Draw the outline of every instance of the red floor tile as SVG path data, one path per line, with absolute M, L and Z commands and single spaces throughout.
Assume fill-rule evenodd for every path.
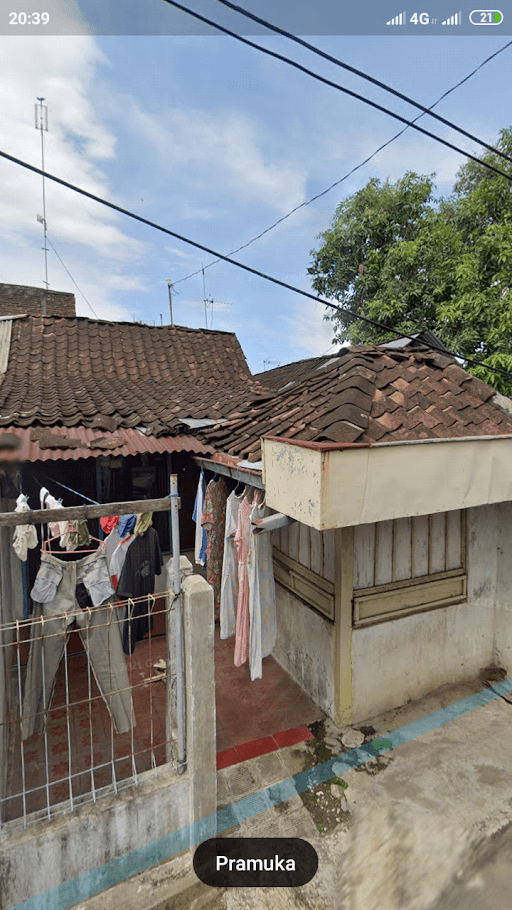
M 238 753 L 234 748 L 231 748 L 217 753 L 217 769 L 220 770 L 235 764 L 239 763 L 241 759 Z
M 298 743 L 307 741 L 314 738 L 313 735 L 306 725 L 298 728 L 279 732 L 272 734 L 280 749 L 281 748 L 294 745 Z
M 273 736 L 269 735 L 259 739 L 240 744 L 235 748 L 242 762 L 271 752 L 276 750 L 278 746 Z

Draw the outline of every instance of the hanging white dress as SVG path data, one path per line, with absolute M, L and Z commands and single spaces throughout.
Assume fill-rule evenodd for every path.
M 271 531 L 257 534 L 251 533 L 247 565 L 249 581 L 249 613 L 250 621 L 249 644 L 249 664 L 251 680 L 262 678 L 262 659 L 270 654 L 275 646 L 276 634 L 276 602 L 272 550 L 272 536 Z M 263 504 L 256 504 L 251 514 L 251 522 L 267 517 L 272 512 Z
M 236 612 L 238 593 L 238 560 L 236 546 L 234 538 L 237 526 L 238 513 L 242 495 L 238 496 L 233 491 L 227 499 L 226 508 L 226 514 L 223 561 L 221 583 L 220 610 L 220 639 L 225 639 L 235 634 Z

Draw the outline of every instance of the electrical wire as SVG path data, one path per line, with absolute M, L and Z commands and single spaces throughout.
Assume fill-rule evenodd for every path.
M 49 238 L 47 233 L 46 238 L 59 261 L 74 284 L 78 290 L 91 310 L 96 319 L 99 319 L 91 304 L 89 302 L 75 280 L 69 271 Z
M 46 178 L 77 193 L 148 226 L 219 259 L 270 282 L 335 310 L 354 321 L 361 321 L 372 326 L 383 330 L 393 335 L 415 341 L 414 335 L 390 327 L 373 319 L 343 308 L 322 297 L 320 297 L 258 270 L 246 264 L 233 259 L 161 225 L 79 187 L 52 174 L 0 150 L 0 157 L 19 165 L 30 171 Z M 460 359 L 470 364 L 483 367 L 490 372 L 503 375 L 512 380 L 512 372 L 496 367 L 492 367 L 482 362 L 443 348 L 438 348 L 432 345 L 433 349 Z
M 247 39 L 211 20 L 197 13 L 174 0 L 162 0 L 173 7 L 180 10 L 247 45 L 256 49 L 268 56 L 278 59 L 319 81 L 360 101 L 394 118 L 456 152 L 501 176 L 512 180 L 510 175 L 444 139 L 419 126 L 414 122 L 367 98 L 320 75 L 285 56 L 261 46 Z
M 262 25 L 268 29 L 302 46 L 337 66 L 350 72 L 408 103 L 468 138 L 512 164 L 512 158 L 445 118 L 437 114 L 408 96 L 396 90 L 379 80 L 345 63 L 339 59 L 285 30 L 272 24 L 228 0 L 216 0 L 221 4 Z M 505 47 L 512 45 L 511 39 Z
M 376 149 L 365 159 L 354 167 L 341 178 L 324 190 L 296 206 L 292 210 L 245 243 L 227 254 L 231 256 L 246 248 L 261 238 L 303 207 L 307 206 L 325 195 L 345 181 L 356 172 L 372 160 L 376 155 L 406 132 L 410 126 L 406 126 Z M 473 70 L 457 83 L 446 91 L 432 104 L 428 110 L 432 110 L 446 97 L 471 78 L 483 67 L 509 46 L 512 42 L 509 42 L 484 60 Z M 183 282 L 203 271 L 203 267 L 175 281 L 173 285 Z M 217 263 L 221 260 L 214 260 L 204 266 L 204 271 Z M 424 114 L 422 113 L 411 122 L 416 123 Z

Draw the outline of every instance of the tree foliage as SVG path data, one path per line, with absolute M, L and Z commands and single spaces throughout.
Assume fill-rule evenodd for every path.
M 451 197 L 435 200 L 435 175 L 420 175 L 408 172 L 394 184 L 371 179 L 364 188 L 340 203 L 329 230 L 319 235 L 320 247 L 313 251 L 309 271 L 315 291 L 338 303 L 342 311 L 328 314 L 335 326 L 335 341 L 376 343 L 391 338 L 391 329 L 407 333 L 429 328 L 454 352 L 512 372 L 512 181 L 485 168 L 472 160 L 461 167 Z M 472 372 L 506 394 L 512 394 L 512 380 L 484 368 L 467 366 Z M 512 129 L 503 130 L 495 147 L 512 158 Z M 512 176 L 512 165 L 490 151 L 481 158 Z M 363 322 L 357 315 L 373 319 L 385 325 L 383 330 Z

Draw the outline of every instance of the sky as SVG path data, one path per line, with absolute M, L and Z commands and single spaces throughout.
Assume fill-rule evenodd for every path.
M 131 5 L 52 0 L 54 23 L 59 19 L 59 35 L 0 33 L 0 150 L 41 167 L 41 133 L 34 128 L 34 103 L 42 96 L 47 106 L 49 131 L 44 133 L 45 169 L 50 173 L 212 249 L 227 255 L 349 172 L 402 128 L 396 120 L 228 37 L 211 33 L 191 34 L 190 18 L 155 0 L 145 0 L 148 11 L 157 5 L 160 21 L 171 15 L 175 34 L 141 35 L 129 18 Z M 77 314 L 99 319 L 170 323 L 168 280 L 172 281 L 174 324 L 235 332 L 253 372 L 332 351 L 333 326 L 324 319 L 325 306 L 222 262 L 211 266 L 213 256 L 46 180 L 49 288 L 76 293 Z M 396 181 L 407 171 L 436 174 L 437 196 L 449 195 L 464 156 L 410 129 L 352 176 L 234 256 L 248 265 L 299 288 L 312 291 L 307 270 L 320 233 L 329 228 L 337 205 L 373 178 Z M 428 106 L 511 39 L 508 35 L 484 29 L 474 34 L 303 35 L 315 45 Z M 0 157 L 0 282 L 43 287 L 45 276 L 42 223 L 42 178 Z M 501 129 L 511 125 L 508 101 L 512 72 L 512 47 L 504 51 L 440 103 L 435 111 L 488 143 L 494 143 Z M 251 39 L 411 119 L 419 113 L 413 107 L 280 37 L 253 33 Z M 422 126 L 475 155 L 482 151 L 477 144 L 425 116 Z M 229 22 L 216 0 L 190 0 L 189 5 L 218 21 Z M 103 14 L 101 29 L 93 25 L 91 10 Z

